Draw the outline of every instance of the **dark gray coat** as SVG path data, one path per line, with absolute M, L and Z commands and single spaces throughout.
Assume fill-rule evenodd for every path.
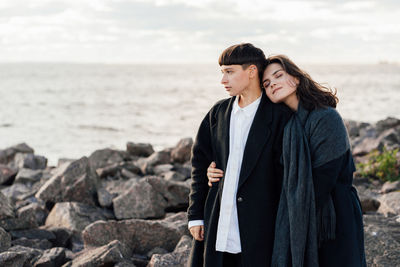
M 242 251 L 242 266 L 269 266 L 271 261 L 276 213 L 280 195 L 283 169 L 280 160 L 282 148 L 282 136 L 284 127 L 291 113 L 287 106 L 272 104 L 263 92 L 261 101 L 250 129 L 244 152 L 237 194 L 237 208 Z M 216 235 L 222 191 L 224 179 L 209 188 L 207 184 L 208 180 L 206 175 L 207 169 L 211 161 L 215 161 L 217 166 L 225 172 L 229 153 L 229 129 L 231 112 L 235 97 L 216 103 L 202 121 L 192 151 L 192 179 L 191 192 L 189 197 L 188 220 L 205 220 L 205 242 L 194 241 L 188 266 L 222 266 L 222 254 L 215 250 Z

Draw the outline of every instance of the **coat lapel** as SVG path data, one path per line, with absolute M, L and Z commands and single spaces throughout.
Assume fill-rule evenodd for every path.
M 215 137 L 214 138 L 215 141 L 216 161 L 217 166 L 225 172 L 226 172 L 227 163 L 229 155 L 230 126 L 230 121 L 233 104 L 235 100 L 235 97 L 232 97 L 228 103 L 226 107 L 221 107 L 221 111 L 216 113 L 216 122 L 214 132 Z M 222 188 L 224 179 L 223 178 L 219 184 L 219 187 Z
M 272 103 L 268 100 L 266 95 L 263 92 L 261 101 L 256 113 L 252 124 L 249 133 L 246 143 L 244 152 L 243 157 L 238 187 L 240 187 L 246 180 L 255 166 L 257 162 L 258 158 L 263 150 L 265 145 L 271 134 L 270 125 L 273 116 Z

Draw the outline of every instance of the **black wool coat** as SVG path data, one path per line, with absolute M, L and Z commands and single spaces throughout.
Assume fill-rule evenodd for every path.
M 283 170 L 280 160 L 282 149 L 282 139 L 284 127 L 292 112 L 284 105 L 271 103 L 263 91 L 261 100 L 250 129 L 244 152 L 237 192 L 237 207 L 242 253 L 242 264 L 246 267 L 270 266 L 273 244 L 276 215 L 281 189 Z M 208 187 L 207 168 L 212 161 L 216 162 L 217 167 L 225 172 L 229 154 L 229 133 L 231 110 L 236 97 L 219 101 L 215 104 L 202 121 L 192 151 L 192 181 L 189 199 L 188 220 L 204 220 L 205 234 L 204 242 L 194 241 L 189 261 L 189 266 L 222 266 L 222 253 L 215 250 L 217 228 L 224 177 L 218 183 L 213 183 L 212 188 Z

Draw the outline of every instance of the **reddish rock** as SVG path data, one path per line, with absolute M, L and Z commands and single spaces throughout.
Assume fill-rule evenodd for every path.
M 64 267 L 88 267 L 109 266 L 113 266 L 129 257 L 130 253 L 129 249 L 126 248 L 119 240 L 114 240 L 109 243 L 103 246 L 95 248 L 88 248 L 81 252 L 80 252 L 78 256 L 71 261 L 62 266 Z
M 172 253 L 162 254 L 154 254 L 151 259 L 147 267 L 167 267 L 171 266 L 178 267 L 183 267 L 187 266 L 188 261 L 191 248 L 192 244 L 192 238 L 186 235 L 183 235 L 176 247 Z
M 40 199 L 46 202 L 50 202 L 54 203 L 59 202 L 80 202 L 93 205 L 97 202 L 95 198 L 97 188 L 98 178 L 96 174 L 89 163 L 88 158 L 84 157 L 69 164 L 62 165 L 57 171 L 54 176 L 45 183 L 36 194 L 36 198 Z
M 151 144 L 147 143 L 138 143 L 128 142 L 126 146 L 127 150 L 130 155 L 142 157 L 147 157 L 154 153 L 154 150 Z
M 84 231 L 82 231 L 82 236 L 84 241 L 85 247 L 96 246 L 100 246 L 108 243 L 112 240 L 117 239 L 123 243 L 133 251 L 133 253 L 144 255 L 156 247 L 162 248 L 172 252 L 182 235 L 188 234 L 186 212 L 182 212 L 161 220 L 147 220 L 135 219 L 119 221 L 98 221 L 86 227 Z
M 19 169 L 26 168 L 34 170 L 43 169 L 45 169 L 47 165 L 47 160 L 48 159 L 43 156 L 36 155 L 29 153 L 30 154 L 22 153 L 18 153 L 15 155 L 14 162 L 14 166 L 18 168 Z
M 129 158 L 127 153 L 123 151 L 115 150 L 107 148 L 105 149 L 97 150 L 90 155 L 89 157 L 89 161 L 93 168 L 96 170 L 96 169 L 105 167 L 115 163 L 119 163 L 124 161 L 124 160 Z
M 181 139 L 176 146 L 171 152 L 171 157 L 172 161 L 180 163 L 183 163 L 190 160 L 191 155 L 191 151 L 193 144 L 193 139 L 191 138 L 183 138 L 185 139 Z
M 66 257 L 65 248 L 56 247 L 44 251 L 44 252 L 41 256 L 35 263 L 34 267 L 58 267 L 63 265 L 66 261 Z
M 151 184 L 147 180 L 143 179 L 138 182 L 134 184 L 129 188 L 125 190 L 122 194 L 117 197 L 113 199 L 113 203 L 114 211 L 116 218 L 120 219 L 141 218 L 143 219 L 148 218 L 159 218 L 165 215 L 165 208 L 167 203 L 161 194 L 153 188 Z
M 101 220 L 105 220 L 113 218 L 110 214 L 99 208 L 76 202 L 62 202 L 56 204 L 50 212 L 46 220 L 45 226 L 50 227 L 60 227 L 65 228 L 74 232 L 79 233 L 88 225 L 96 221 Z
M 34 152 L 34 150 L 25 143 L 22 143 L 5 149 L 4 150 L 0 150 L 0 163 L 7 164 L 13 161 L 16 154 L 19 153 L 29 153 L 33 154 Z

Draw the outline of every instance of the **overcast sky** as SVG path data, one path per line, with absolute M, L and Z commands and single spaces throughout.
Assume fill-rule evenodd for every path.
M 375 63 L 381 61 L 400 62 L 400 0 L 353 1 L 337 0 L 306 1 L 226 0 L 211 1 L 207 0 L 27 0 L 0 0 L 0 62 L 23 62 L 27 61 L 52 62 L 160 63 L 189 63 L 194 62 L 214 63 L 223 49 L 230 45 L 241 42 L 250 42 L 263 49 L 267 55 L 273 53 L 283 53 L 298 61 L 306 63 Z

